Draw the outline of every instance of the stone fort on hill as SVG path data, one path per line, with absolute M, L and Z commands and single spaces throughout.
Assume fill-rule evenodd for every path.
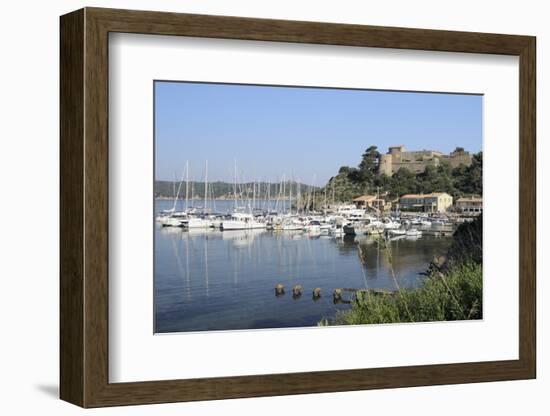
M 454 168 L 462 164 L 470 167 L 473 155 L 461 148 L 456 148 L 454 151 L 447 155 L 441 152 L 432 150 L 407 151 L 403 145 L 389 147 L 388 153 L 380 155 L 379 166 L 379 173 L 391 176 L 401 168 L 405 168 L 414 173 L 419 173 L 424 171 L 427 166 L 439 166 L 441 162 L 446 161 Z

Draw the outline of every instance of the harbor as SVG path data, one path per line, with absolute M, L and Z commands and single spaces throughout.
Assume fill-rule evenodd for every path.
M 156 332 L 180 332 L 210 330 L 302 327 L 315 326 L 323 319 L 350 308 L 350 300 L 354 295 L 348 289 L 366 289 L 388 293 L 400 288 L 411 289 L 422 284 L 427 266 L 435 257 L 445 252 L 451 239 L 434 230 L 452 226 L 417 224 L 412 220 L 403 228 L 423 230 L 419 235 L 391 235 L 389 231 L 401 229 L 396 227 L 397 219 L 393 219 L 390 227 L 380 234 L 369 232 L 384 227 L 373 220 L 373 226 L 354 234 L 342 232 L 334 233 L 332 225 L 351 217 L 357 222 L 357 213 L 344 206 L 339 214 L 334 213 L 305 215 L 290 213 L 290 201 L 265 200 L 257 199 L 256 206 L 271 206 L 270 213 L 254 215 L 254 221 L 266 226 L 253 229 L 226 230 L 212 218 L 231 218 L 235 201 L 215 200 L 218 214 L 199 214 L 197 207 L 187 218 L 196 217 L 212 223 L 205 227 L 166 226 L 157 218 L 155 225 L 155 296 Z M 392 247 L 394 259 L 392 265 L 378 243 L 378 238 L 385 238 Z M 173 201 L 159 199 L 155 201 L 156 213 L 167 212 L 173 205 Z M 276 214 L 273 209 L 277 204 L 284 213 Z M 295 229 L 284 228 L 284 224 L 293 224 Z M 384 217 L 380 224 L 391 224 Z M 178 205 L 185 205 L 185 200 L 180 200 Z
M 482 100 L 478 96 L 466 95 L 204 83 L 164 82 L 155 83 L 154 215 L 154 332 L 163 333 L 417 322 L 482 318 L 482 221 L 483 201 Z M 433 114 L 444 109 L 442 123 L 434 123 Z
M 173 182 L 173 202 L 171 206 L 166 200 L 158 200 L 166 203 L 163 208 L 156 209 L 156 222 L 163 227 L 175 227 L 187 230 L 196 229 L 217 229 L 224 231 L 263 229 L 277 231 L 299 231 L 311 236 L 326 236 L 341 237 L 345 235 L 379 235 L 390 238 L 407 237 L 420 237 L 423 233 L 438 236 L 451 235 L 457 223 L 471 220 L 472 218 L 454 214 L 448 214 L 437 205 L 439 199 L 453 201 L 449 194 L 441 193 L 426 195 L 437 202 L 430 202 L 431 212 L 401 212 L 396 204 L 397 210 L 386 209 L 391 206 L 380 196 L 379 188 L 376 196 L 367 195 L 354 199 L 360 203 L 336 203 L 334 186 L 330 189 L 326 186 L 323 194 L 319 195 L 320 189 L 312 185 L 306 185 L 304 190 L 299 182 L 285 179 L 285 174 L 280 182 L 274 184 L 257 181 L 250 183 L 238 183 L 237 165 L 235 160 L 235 168 L 232 199 L 216 199 L 208 183 L 208 164 L 206 160 L 202 192 L 202 198 L 195 197 L 194 186 L 190 186 L 188 161 L 183 175 L 176 188 L 176 181 Z M 411 199 L 411 195 L 404 195 L 401 200 Z M 415 195 L 414 201 L 420 199 Z M 272 188 L 275 195 L 271 196 Z M 450 204 L 444 206 L 445 210 Z

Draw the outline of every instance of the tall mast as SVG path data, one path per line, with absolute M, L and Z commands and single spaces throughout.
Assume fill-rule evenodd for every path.
M 283 214 L 286 213 L 286 205 L 284 199 L 285 201 L 286 195 L 286 186 L 285 188 L 286 182 L 286 178 L 285 174 L 283 174 L 282 183 L 282 192 L 283 210 Z
M 280 178 L 278 178 L 278 186 L 276 186 L 277 191 L 276 208 L 276 209 L 278 213 L 280 209 L 282 210 L 279 205 L 280 205 L 282 188 L 282 177 Z
M 379 199 L 379 187 L 377 187 L 377 202 L 376 200 L 377 208 L 377 218 L 378 220 L 380 216 Z
M 289 180 L 289 214 L 292 215 L 292 182 L 293 181 Z
M 183 181 L 183 172 L 182 175 L 178 188 L 177 193 L 175 193 L 174 198 L 174 202 L 173 206 L 172 211 L 175 212 L 177 201 L 179 197 L 179 194 L 181 189 L 181 185 Z M 174 182 L 174 186 L 175 188 L 175 184 Z
M 175 189 L 177 178 L 177 173 L 175 172 L 174 171 L 173 189 L 173 194 L 174 202 L 173 206 L 172 211 L 175 212 L 177 202 L 176 191 L 176 187 Z
M 309 215 L 310 210 L 310 206 L 311 190 L 311 185 L 307 185 L 309 186 L 309 189 L 307 193 L 306 207 L 306 211 Z
M 326 217 L 327 207 L 327 188 L 325 185 L 324 194 L 324 214 Z
M 314 175 L 313 180 L 313 187 L 312 204 L 312 211 L 315 211 L 315 191 L 316 175 Z
M 235 212 L 237 209 L 237 163 L 235 158 L 234 160 L 234 204 Z
M 205 168 L 205 181 L 204 200 L 204 211 L 206 211 L 207 207 L 208 186 L 208 162 L 206 159 Z
M 270 196 L 270 191 L 271 185 L 268 179 L 267 188 L 267 204 L 268 208 L 267 209 L 268 213 L 270 210 L 270 203 L 271 205 Z
M 254 179 L 253 184 L 253 191 L 252 208 L 252 213 L 255 208 L 256 200 L 256 182 Z
M 300 182 L 300 178 L 298 178 L 297 189 L 298 187 L 296 194 L 296 214 L 300 214 L 300 207 L 302 204 L 302 192 Z
M 186 213 L 188 211 L 188 207 L 189 189 L 189 164 L 187 159 L 186 164 L 186 200 L 185 209 Z

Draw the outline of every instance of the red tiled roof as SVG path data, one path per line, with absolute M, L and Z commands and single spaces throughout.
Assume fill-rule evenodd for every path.
M 359 197 L 353 199 L 354 202 L 368 202 L 372 201 L 376 199 L 376 196 L 372 195 L 363 195 Z

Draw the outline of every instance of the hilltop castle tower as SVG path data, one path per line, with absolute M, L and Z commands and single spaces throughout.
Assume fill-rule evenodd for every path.
M 424 171 L 427 166 L 438 166 L 443 161 L 447 161 L 454 168 L 462 164 L 470 167 L 473 155 L 461 148 L 457 148 L 447 156 L 441 152 L 432 150 L 411 151 L 407 151 L 403 145 L 397 146 L 391 146 L 386 154 L 381 154 L 379 160 L 379 173 L 391 176 L 401 168 L 405 168 L 414 173 L 419 173 Z

